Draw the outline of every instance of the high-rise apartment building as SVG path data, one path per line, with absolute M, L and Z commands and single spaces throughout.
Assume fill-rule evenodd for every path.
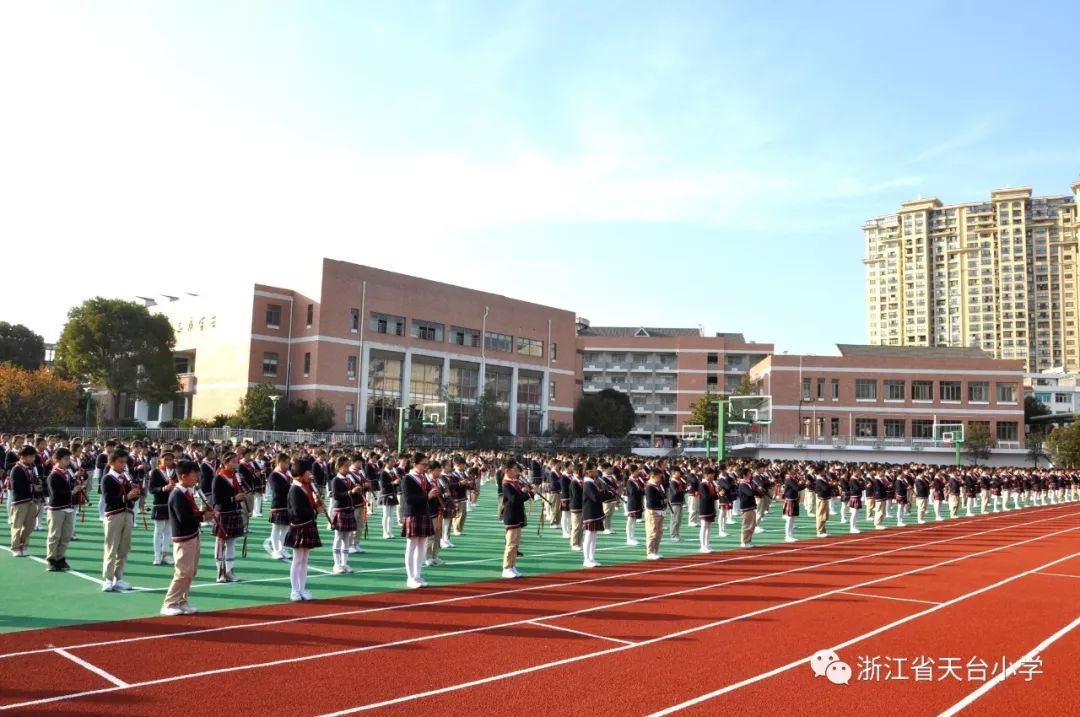
M 870 344 L 901 346 L 941 346 L 981 348 L 999 358 L 1023 360 L 1030 372 L 1057 366 L 1080 370 L 1077 303 L 1078 239 L 1080 182 L 1072 184 L 1073 195 L 1034 197 L 1030 187 L 993 190 L 989 201 L 947 205 L 935 198 L 904 201 L 897 213 L 872 218 L 863 225 L 866 244 L 868 331 Z

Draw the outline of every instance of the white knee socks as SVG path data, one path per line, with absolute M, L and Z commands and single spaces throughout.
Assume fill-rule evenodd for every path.
M 306 588 L 306 583 L 310 550 L 298 548 L 293 550 L 293 559 L 290 565 L 290 572 L 291 588 L 293 592 L 303 592 Z

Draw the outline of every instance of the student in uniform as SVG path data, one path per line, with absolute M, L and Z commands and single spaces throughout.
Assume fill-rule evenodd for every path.
M 697 513 L 699 524 L 699 553 L 711 553 L 711 525 L 716 517 L 716 508 L 717 488 L 715 484 L 716 468 L 709 466 L 704 469 L 702 478 L 698 486 Z
M 603 530 L 605 489 L 597 478 L 594 464 L 589 463 L 581 489 L 582 497 L 580 517 L 583 533 L 582 549 L 583 553 L 583 566 L 589 568 L 600 567 L 595 556 L 598 533 Z
M 638 546 L 640 542 L 636 539 L 635 530 L 636 522 L 641 518 L 644 510 L 644 497 L 645 483 L 640 474 L 636 472 L 626 482 L 626 521 L 625 525 L 626 537 L 626 545 L 631 546 Z
M 109 457 L 108 471 L 102 480 L 102 491 L 104 498 L 105 521 L 102 592 L 128 591 L 132 587 L 122 579 L 131 545 L 132 532 L 134 521 L 134 505 L 142 495 L 142 491 L 131 483 L 126 472 L 128 453 L 122 448 L 116 448 Z
M 74 501 L 73 494 L 81 493 L 83 489 L 81 485 L 72 489 L 68 472 L 71 460 L 71 453 L 69 449 L 62 447 L 56 450 L 52 458 L 54 466 L 47 479 L 48 496 L 47 509 L 48 532 L 47 537 L 47 570 L 51 572 L 71 570 L 66 560 L 66 552 L 74 531 Z
M 859 511 L 862 506 L 862 497 L 865 486 L 865 482 L 860 472 L 856 471 L 850 478 L 848 482 L 848 506 L 850 510 L 850 523 L 849 532 L 852 534 L 857 534 L 861 532 L 857 524 Z
M 815 494 L 816 511 L 815 518 L 817 538 L 827 537 L 827 523 L 830 513 L 830 509 L 833 487 L 825 472 L 811 473 L 812 487 Z
M 563 462 L 561 465 L 559 501 L 560 501 L 560 524 L 563 539 L 569 539 L 571 536 L 572 521 L 570 509 L 570 484 L 572 480 L 571 465 L 567 462 Z
M 162 453 L 158 460 L 158 466 L 151 471 L 148 481 L 148 490 L 152 497 L 151 518 L 154 524 L 153 543 L 153 564 L 159 566 L 165 564 L 172 565 L 174 559 L 166 553 L 167 546 L 171 548 L 171 522 L 169 518 L 168 500 L 176 485 L 174 473 L 174 453 L 166 451 Z
M 603 505 L 604 515 L 603 534 L 607 535 L 612 534 L 612 521 L 619 497 L 619 480 L 613 473 L 613 466 L 609 463 L 602 463 L 601 467 L 602 475 L 597 479 L 604 493 L 604 501 Z
M 10 485 L 9 497 L 10 501 L 8 521 L 11 527 L 11 552 L 16 557 L 28 557 L 29 542 L 35 526 L 37 510 L 33 500 L 34 486 L 38 478 L 34 466 L 36 452 L 32 446 L 26 445 L 19 449 L 16 462 L 10 467 L 8 478 Z
M 405 550 L 405 563 L 407 578 L 406 587 L 414 589 L 426 586 L 427 582 L 423 578 L 422 568 L 426 553 L 427 541 L 435 535 L 434 525 L 429 512 L 429 500 L 438 496 L 438 488 L 433 486 L 427 477 L 429 462 L 427 457 L 422 453 L 416 453 L 413 458 L 413 467 L 401 482 L 402 530 L 402 537 L 407 539 Z
M 572 551 L 582 551 L 584 534 L 583 526 L 584 480 L 589 470 L 594 470 L 593 464 L 589 463 L 584 467 L 580 464 L 575 464 L 568 489 L 568 506 L 571 517 L 570 544 Z
M 683 478 L 681 467 L 674 467 L 672 471 L 670 480 L 668 481 L 667 494 L 668 503 L 671 510 L 670 538 L 671 542 L 681 542 L 680 532 L 681 528 L 681 519 L 686 500 L 687 486 Z
M 904 517 L 909 501 L 909 497 L 908 492 L 909 488 L 907 475 L 902 473 L 897 476 L 893 486 L 895 497 L 897 517 L 897 527 L 905 527 Z
M 313 596 L 306 588 L 310 551 L 322 546 L 317 524 L 317 517 L 320 510 L 325 512 L 321 498 L 318 497 L 312 484 L 312 469 L 313 461 L 308 457 L 302 457 L 293 462 L 291 470 L 293 481 L 288 494 L 288 513 L 290 525 L 285 540 L 285 545 L 293 550 L 290 572 L 291 589 L 290 600 L 294 602 L 312 600 Z
M 349 476 L 349 459 L 345 456 L 339 456 L 334 463 L 335 473 L 329 488 L 333 499 L 330 523 L 333 531 L 332 549 L 334 564 L 332 572 L 336 574 L 351 574 L 352 570 L 348 565 L 348 551 L 350 536 L 357 528 L 357 519 L 354 498 L 363 491 L 362 487 L 354 485 Z
M 429 497 L 427 505 L 428 512 L 435 531 L 432 537 L 427 541 L 425 555 L 424 567 L 437 567 L 446 563 L 439 556 L 440 551 L 444 546 L 442 537 L 451 520 L 448 514 L 449 485 L 442 473 L 442 463 L 437 460 L 429 460 L 427 477 L 430 485 L 435 492 L 434 497 Z M 447 539 L 444 544 L 449 547 L 453 547 L 452 543 Z
M 241 487 L 236 471 L 238 463 L 237 454 L 227 451 L 222 457 L 222 468 L 213 480 L 211 490 L 215 516 L 215 557 L 218 568 L 217 582 L 224 583 L 237 582 L 241 579 L 236 576 L 233 569 L 236 557 L 236 539 L 246 534 L 243 515 L 245 495 Z
M 799 516 L 799 505 L 800 491 L 803 486 L 799 478 L 793 471 L 789 471 L 784 478 L 782 492 L 782 498 L 784 502 L 783 513 L 785 524 L 785 542 L 792 543 L 798 541 L 794 534 L 795 519 Z
M 751 482 L 749 469 L 743 468 L 740 473 L 738 485 L 738 501 L 742 514 L 741 547 L 746 548 L 752 548 L 752 537 L 755 533 L 757 517 L 757 500 L 761 492 L 761 487 Z
M 400 482 L 400 476 L 391 468 L 384 468 L 379 474 L 380 498 L 382 535 L 383 539 L 393 539 L 392 529 L 395 516 L 399 516 L 399 500 L 398 493 Z
M 270 494 L 270 508 L 269 521 L 271 525 L 271 533 L 269 541 L 270 552 L 273 559 L 283 561 L 288 559 L 284 549 L 284 542 L 290 524 L 288 513 L 288 496 L 291 480 L 291 476 L 289 472 L 290 461 L 288 453 L 278 452 L 275 461 L 275 469 L 271 472 L 268 482 L 268 490 Z
M 657 560 L 662 558 L 659 548 L 663 530 L 664 514 L 667 503 L 667 497 L 666 492 L 662 484 L 663 472 L 657 468 L 653 468 L 649 474 L 649 479 L 645 486 L 644 493 L 644 502 L 646 533 L 646 556 L 648 560 Z
M 915 495 L 916 509 L 916 518 L 918 524 L 925 524 L 926 520 L 927 506 L 931 488 L 930 482 L 924 472 L 920 472 L 915 476 L 913 490 Z
M 533 487 L 525 485 L 519 478 L 519 468 L 516 462 L 511 459 L 506 462 L 504 469 L 504 477 L 502 485 L 503 505 L 502 519 L 505 529 L 505 545 L 503 559 L 502 577 L 511 579 L 524 577 L 516 567 L 516 560 L 521 540 L 521 530 L 528 525 L 524 505 L 526 501 L 533 499 Z
M 170 528 L 174 573 L 164 599 L 160 614 L 168 616 L 198 613 L 197 609 L 188 602 L 190 587 L 197 573 L 200 550 L 200 523 L 212 519 L 213 510 L 205 505 L 201 511 L 198 507 L 194 496 L 199 476 L 199 464 L 189 460 L 181 460 L 177 468 L 178 485 L 168 493 L 167 510 Z
M 736 492 L 736 482 L 729 471 L 725 471 L 714 479 L 717 495 L 719 514 L 717 518 L 718 532 L 719 538 L 727 537 L 726 526 L 734 522 L 731 514 Z

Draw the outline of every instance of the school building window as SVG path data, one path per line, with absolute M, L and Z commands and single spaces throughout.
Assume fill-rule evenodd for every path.
M 839 401 L 839 379 L 835 378 L 831 380 L 831 401 Z
M 262 371 L 264 376 L 276 377 L 279 363 L 279 355 L 275 352 L 264 352 L 263 356 Z
M 350 310 L 350 328 L 351 332 L 358 332 L 359 329 L 360 313 L 359 309 L 354 308 Z
M 940 400 L 943 402 L 959 402 L 961 399 L 961 383 L 958 381 L 941 381 L 939 384 Z
M 355 412 L 354 404 L 350 403 L 345 405 L 344 420 L 345 425 L 352 425 L 354 421 L 354 410 Z
M 818 378 L 817 383 L 817 400 L 824 400 L 824 396 L 825 378 Z
M 517 352 L 524 355 L 536 357 L 543 357 L 543 342 L 522 337 L 517 338 Z
M 357 370 L 358 356 L 347 356 L 347 377 L 351 380 L 356 378 L 357 374 Z
M 557 343 L 552 341 L 551 348 L 551 361 L 556 363 L 557 359 Z
M 885 437 L 887 438 L 900 439 L 905 437 L 905 421 L 902 419 L 885 419 L 884 422 Z
M 444 324 L 413 319 L 412 322 L 412 337 L 421 340 L 443 342 Z
M 370 328 L 374 333 L 399 336 L 404 336 L 404 331 L 405 321 L 404 317 L 398 316 L 388 315 L 372 312 Z
M 912 438 L 917 439 L 933 439 L 934 421 L 931 419 L 913 419 L 911 423 L 911 430 Z
M 313 324 L 314 312 L 314 303 L 308 303 L 306 311 L 306 327 L 311 328 Z
M 872 418 L 855 418 L 855 429 L 856 437 L 865 438 L 878 436 L 877 420 Z
M 885 396 L 885 400 L 892 401 L 901 401 L 905 400 L 905 381 L 901 380 L 887 380 L 884 382 Z
M 1015 422 L 998 422 L 996 425 L 996 436 L 999 441 L 1012 441 L 1014 442 L 1018 440 L 1018 424 Z
M 933 400 L 933 381 L 912 381 L 912 401 L 924 401 L 928 402 Z
M 811 378 L 802 378 L 802 400 L 806 401 L 811 399 Z
M 877 400 L 877 381 L 874 379 L 856 379 L 856 400 Z
M 836 437 L 840 435 L 840 419 L 837 417 L 830 417 L 830 434 L 832 437 Z
M 266 307 L 266 324 L 267 328 L 280 328 L 281 322 L 281 317 L 282 309 L 281 305 L 271 304 Z
M 450 328 L 450 342 L 456 345 L 477 348 L 480 346 L 480 330 L 454 326 Z
M 997 401 L 1000 403 L 1015 403 L 1017 399 L 1017 390 L 1016 383 L 1008 382 L 997 382 Z
M 513 336 L 492 332 L 486 332 L 485 337 L 485 348 L 489 350 L 509 353 L 513 353 Z
M 311 352 L 305 352 L 303 359 L 303 374 L 305 377 L 309 375 L 310 371 L 311 363 Z
M 968 382 L 968 398 L 969 402 L 982 403 L 989 403 L 989 382 Z

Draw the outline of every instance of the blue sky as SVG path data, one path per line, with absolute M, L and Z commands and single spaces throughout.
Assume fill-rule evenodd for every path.
M 326 255 L 574 309 L 597 324 L 704 325 L 706 331 L 737 331 L 793 352 L 829 353 L 834 343 L 866 341 L 862 222 L 922 193 L 950 202 L 984 199 L 993 188 L 1030 184 L 1038 194 L 1064 194 L 1080 175 L 1080 103 L 1075 63 L 1077 3 L 926 2 L 875 3 L 555 2 L 197 2 L 7 3 L 0 7 L 0 62 L 13 73 L 0 123 L 0 187 L 8 206 L 0 215 L 4 246 L 27 247 L 39 263 L 33 272 L 9 271 L 0 319 L 24 323 L 54 339 L 69 307 L 94 294 L 210 292 L 219 281 L 298 285 L 300 260 Z M 65 279 L 47 279 L 54 260 Z

